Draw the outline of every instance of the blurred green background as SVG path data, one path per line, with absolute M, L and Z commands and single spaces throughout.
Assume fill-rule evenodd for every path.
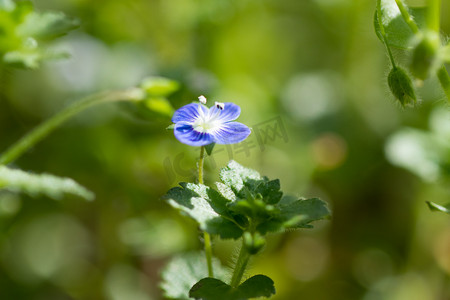
M 66 50 L 72 55 L 69 59 L 46 62 L 38 71 L 3 69 L 0 85 L 0 152 L 48 117 L 82 96 L 97 91 L 135 86 L 146 76 L 164 76 L 178 81 L 182 88 L 169 98 L 175 109 L 194 100 L 203 93 L 210 101 L 234 102 L 243 108 L 239 120 L 255 129 L 245 144 L 216 147 L 216 154 L 206 160 L 206 179 L 210 184 L 216 180 L 219 169 L 231 158 L 272 178 L 280 178 L 285 193 L 308 197 L 317 196 L 327 201 L 333 212 L 333 220 L 316 223 L 315 229 L 297 231 L 271 236 L 264 252 L 253 261 L 249 274 L 265 274 L 274 279 L 277 293 L 273 299 L 347 300 L 352 299 L 423 300 L 450 299 L 450 218 L 447 214 L 430 212 L 424 202 L 430 200 L 442 204 L 450 200 L 450 121 L 449 108 L 436 80 L 430 78 L 419 90 L 422 103 L 415 109 L 401 109 L 389 93 L 386 79 L 389 68 L 385 50 L 372 29 L 375 1 L 363 0 L 96 0 L 34 1 L 37 10 L 57 10 L 80 20 L 82 27 L 53 42 L 53 48 Z M 128 104 L 109 104 L 90 109 L 69 121 L 13 164 L 21 169 L 70 177 L 96 193 L 95 201 L 89 202 L 69 196 L 59 201 L 0 192 L 0 299 L 102 299 L 125 300 L 162 299 L 159 287 L 161 269 L 173 255 L 202 248 L 199 233 L 193 222 L 181 216 L 159 198 L 180 181 L 194 180 L 198 149 L 179 143 L 166 128 L 171 123 L 169 117 L 140 113 Z M 234 241 L 215 241 L 214 251 L 225 265 L 230 265 Z M 442 31 L 450 34 L 449 1 L 443 1 Z M 413 5 L 421 5 L 422 1 L 409 1 Z M 406 62 L 403 52 L 397 55 Z

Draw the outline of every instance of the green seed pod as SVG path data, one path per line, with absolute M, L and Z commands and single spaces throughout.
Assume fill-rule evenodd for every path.
M 252 255 L 256 254 L 257 253 L 264 247 L 265 243 L 265 239 L 260 234 L 256 233 L 253 234 L 253 235 L 249 232 L 244 232 L 243 237 L 245 246 L 247 251 Z
M 423 80 L 427 78 L 430 73 L 430 71 L 438 65 L 438 54 L 440 46 L 440 42 L 439 35 L 433 32 L 426 32 L 421 38 L 413 50 L 412 56 L 412 60 L 411 64 L 410 69 L 414 77 Z
M 400 102 L 403 107 L 410 105 L 414 105 L 416 102 L 416 97 L 412 82 L 406 71 L 399 67 L 396 67 L 391 70 L 388 76 L 388 84 L 390 89 L 392 93 Z

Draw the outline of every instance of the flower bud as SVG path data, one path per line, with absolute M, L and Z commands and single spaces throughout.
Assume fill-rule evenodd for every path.
M 439 35 L 433 32 L 426 32 L 420 39 L 413 50 L 412 56 L 412 60 L 411 64 L 410 69 L 414 77 L 423 80 L 427 78 L 430 72 L 434 67 L 438 65 L 438 54 L 440 46 L 440 42 Z
M 396 67 L 391 70 L 388 76 L 388 84 L 391 91 L 395 98 L 400 101 L 401 105 L 404 107 L 408 105 L 414 105 L 416 102 L 416 97 L 413 86 L 412 82 L 406 71 L 399 67 Z
M 245 246 L 247 251 L 252 255 L 256 254 L 257 253 L 264 247 L 265 243 L 265 239 L 260 234 L 256 233 L 253 234 L 253 235 L 249 232 L 244 232 L 243 237 Z

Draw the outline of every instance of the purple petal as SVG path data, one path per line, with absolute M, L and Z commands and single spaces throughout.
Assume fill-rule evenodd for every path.
M 233 103 L 229 102 L 225 103 L 224 104 L 224 108 L 225 109 L 221 110 L 215 106 L 210 108 L 210 115 L 214 114 L 219 113 L 219 115 L 216 120 L 219 120 L 223 122 L 227 122 L 236 120 L 239 117 L 241 110 L 239 106 Z
M 173 114 L 172 121 L 173 123 L 177 123 L 182 121 L 192 123 L 199 117 L 200 111 L 201 110 L 205 115 L 209 113 L 209 109 L 202 105 L 198 103 L 192 103 L 182 107 L 175 111 L 174 116 Z
M 204 146 L 211 143 L 215 140 L 212 135 L 208 133 L 195 131 L 191 125 L 181 124 L 176 124 L 174 130 L 174 134 L 177 139 L 181 142 L 188 145 L 193 146 Z
M 221 124 L 221 128 L 212 133 L 214 140 L 217 144 L 231 144 L 238 143 L 244 140 L 248 137 L 251 132 L 249 128 L 245 125 L 241 123 L 237 122 L 229 122 L 222 125 Z

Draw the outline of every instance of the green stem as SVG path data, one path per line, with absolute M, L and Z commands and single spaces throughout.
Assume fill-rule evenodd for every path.
M 444 91 L 447 97 L 447 100 L 450 104 L 450 77 L 444 64 L 438 69 L 437 74 L 437 76 Z
M 204 184 L 203 175 L 204 156 L 205 148 L 204 146 L 203 146 L 201 146 L 200 151 L 200 156 L 198 166 L 198 180 L 200 184 Z
M 92 106 L 100 103 L 120 101 L 138 101 L 142 95 L 140 94 L 140 90 L 136 88 L 127 90 L 103 92 L 86 97 L 63 110 L 51 118 L 45 121 L 23 137 L 4 152 L 0 157 L 0 165 L 5 165 L 15 160 L 36 144 L 71 117 Z
M 389 57 L 391 63 L 393 67 L 393 69 L 397 69 L 395 61 L 386 37 L 384 26 L 382 22 L 382 21 L 381 0 L 378 0 L 377 3 L 377 8 L 378 22 L 381 34 L 383 38 L 383 41 L 387 50 Z
M 409 14 L 408 10 L 403 3 L 403 1 L 401 0 L 395 0 L 396 3 L 399 9 L 404 20 L 413 32 L 415 34 L 419 33 L 419 29 L 417 25 L 414 21 L 410 14 Z
M 206 259 L 207 260 L 208 274 L 209 277 L 214 277 L 213 269 L 212 264 L 212 254 L 211 237 L 209 233 L 205 232 L 204 233 L 204 243 Z M 204 184 L 203 175 L 204 156 L 205 152 L 205 147 L 201 145 L 200 152 L 200 156 L 198 166 L 198 178 L 199 184 Z
M 208 272 L 208 276 L 212 278 L 214 277 L 214 275 L 212 263 L 212 253 L 211 238 L 209 233 L 205 232 L 204 233 L 204 241 L 205 251 L 207 262 Z
M 439 33 L 440 27 L 440 14 L 441 0 L 430 0 L 428 1 L 429 3 L 427 13 L 427 18 L 426 20 L 428 29 L 433 31 Z
M 236 288 L 240 283 L 242 279 L 242 277 L 244 273 L 250 258 L 250 255 L 246 249 L 244 243 L 244 238 L 242 244 L 240 251 L 234 270 L 231 280 L 230 285 L 234 288 Z

